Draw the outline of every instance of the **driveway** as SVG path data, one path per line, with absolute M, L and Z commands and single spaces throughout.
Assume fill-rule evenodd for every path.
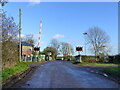
M 12 87 L 27 88 L 118 88 L 118 84 L 117 83 L 110 80 L 104 77 L 88 72 L 82 69 L 81 68 L 74 65 L 70 62 L 64 61 L 51 61 L 53 62 L 48 62 L 42 65 L 39 65 L 35 72 L 34 73 L 29 75 Z

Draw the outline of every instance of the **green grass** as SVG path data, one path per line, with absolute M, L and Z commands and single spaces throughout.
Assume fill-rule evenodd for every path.
M 0 71 L 0 85 L 2 82 L 2 71 Z
M 81 65 L 115 65 L 117 64 L 109 63 L 90 63 L 86 62 L 78 63 L 74 62 L 74 64 Z
M 40 61 L 36 62 L 37 61 L 29 62 L 25 62 L 28 63 L 44 63 L 46 61 L 44 60 Z
M 29 67 L 26 63 L 22 62 L 14 66 L 7 68 L 2 71 L 2 81 L 6 81 L 5 80 L 13 75 L 14 75 L 19 72 L 23 71 L 29 68 Z
M 61 56 L 60 56 L 55 59 L 61 59 L 61 61 L 63 57 Z
M 104 71 L 105 72 L 111 75 L 114 75 L 120 77 L 120 66 L 117 67 L 105 68 Z

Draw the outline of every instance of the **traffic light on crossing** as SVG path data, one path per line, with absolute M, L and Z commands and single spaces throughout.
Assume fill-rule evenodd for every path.
M 83 47 L 76 47 L 76 51 L 83 51 Z
M 40 47 L 34 47 L 34 51 L 40 51 Z

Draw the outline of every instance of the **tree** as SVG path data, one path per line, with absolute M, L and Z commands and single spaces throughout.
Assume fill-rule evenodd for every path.
M 59 54 L 60 44 L 56 39 L 52 39 L 50 45 L 52 47 L 56 48 L 57 52 L 58 52 L 57 55 Z
M 15 21 L 14 23 L 14 18 L 12 17 L 7 17 L 5 11 L 2 16 L 2 39 L 3 43 L 5 41 L 15 41 L 17 39 L 18 31 L 18 25 L 16 25 Z
M 35 42 L 34 38 L 33 40 L 33 35 L 31 34 L 27 34 L 29 35 L 25 35 L 25 37 L 21 40 L 24 41 L 30 44 L 34 44 Z
M 91 49 L 94 53 L 96 57 L 97 56 L 101 54 L 106 53 L 106 49 L 108 49 L 107 46 L 108 48 L 107 43 L 108 45 L 110 38 L 109 40 L 109 36 L 105 33 L 107 32 L 105 32 L 101 29 L 97 27 L 92 27 L 94 28 L 90 28 L 87 33 L 87 43 L 90 44 Z
M 61 45 L 61 49 L 60 50 L 62 55 L 63 53 L 64 59 L 68 57 L 69 56 L 71 56 L 74 52 L 72 45 L 68 44 L 70 43 L 62 42 Z
M 1 32 L 2 36 L 2 58 L 3 68 L 15 65 L 18 63 L 18 42 L 16 42 L 17 40 L 18 31 L 18 27 L 14 21 L 14 18 L 12 17 L 7 17 L 5 12 L 3 12 L 2 17 L 2 34 Z
M 2 6 L 6 5 L 4 4 L 9 2 L 7 1 L 9 0 L 0 0 L 1 7 Z
M 46 60 L 48 59 L 46 58 L 47 56 L 49 61 L 49 56 L 53 57 L 52 58 L 52 59 L 56 59 L 57 53 L 57 52 L 56 48 L 52 47 L 46 47 L 43 51 L 43 52 L 45 55 Z

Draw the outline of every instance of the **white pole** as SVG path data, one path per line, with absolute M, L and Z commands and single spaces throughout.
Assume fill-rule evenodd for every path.
M 82 33 L 84 34 L 85 42 L 84 41 L 85 47 L 85 56 L 86 54 L 86 37 L 87 33 Z
M 71 61 L 71 57 L 72 53 L 71 50 L 70 43 L 68 43 L 69 47 L 69 53 L 70 59 Z
M 42 31 L 42 21 L 40 21 L 40 30 L 38 38 L 38 47 L 40 47 L 40 39 Z
M 41 34 L 42 34 L 42 21 L 40 21 L 40 32 L 39 32 L 39 47 L 40 47 L 40 38 L 41 38 Z M 40 59 L 41 59 L 41 58 Z M 40 60 L 41 61 L 41 60 Z

